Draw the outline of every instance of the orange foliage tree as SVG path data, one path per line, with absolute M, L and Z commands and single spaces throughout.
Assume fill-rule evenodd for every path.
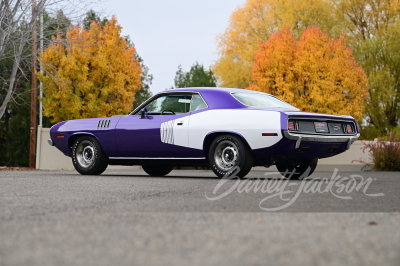
M 252 82 L 248 89 L 260 91 L 272 94 L 305 111 L 335 114 L 351 115 L 360 121 L 363 112 L 365 99 L 368 94 L 367 77 L 363 70 L 356 62 L 351 51 L 346 45 L 344 37 L 333 39 L 329 37 L 327 33 L 322 31 L 317 27 L 308 27 L 297 42 L 289 29 L 285 29 L 271 36 L 268 41 L 260 45 L 253 64 L 252 73 Z
M 251 69 L 254 56 L 258 49 L 259 44 L 267 41 L 272 34 L 284 28 L 290 28 L 296 37 L 300 36 L 308 26 L 317 25 L 335 35 L 339 31 L 338 26 L 339 23 L 333 18 L 332 10 L 333 10 L 332 0 L 247 0 L 230 15 L 229 24 L 225 31 L 217 37 L 217 43 L 219 58 L 215 63 L 212 69 L 218 79 L 219 86 L 225 87 L 244 88 L 248 87 L 251 80 Z
M 121 35 L 121 26 L 117 25 L 117 21 L 114 17 L 102 27 L 99 23 L 93 22 L 88 31 L 79 26 L 70 28 L 65 39 L 60 36 L 54 38 L 52 44 L 40 54 L 40 62 L 44 70 L 44 74 L 39 74 L 39 78 L 43 83 L 43 89 L 44 95 L 43 100 L 44 115 L 52 118 L 52 122 L 57 122 L 72 119 L 99 117 L 106 117 L 111 115 L 128 113 L 132 108 L 135 94 L 141 87 L 141 68 L 134 55 L 135 51 Z

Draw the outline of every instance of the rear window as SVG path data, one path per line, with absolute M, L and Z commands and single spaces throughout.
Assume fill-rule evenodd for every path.
M 284 108 L 297 109 L 297 108 L 271 95 L 260 93 L 232 93 L 232 96 L 236 99 L 241 103 L 247 106 L 256 107 L 265 107 Z

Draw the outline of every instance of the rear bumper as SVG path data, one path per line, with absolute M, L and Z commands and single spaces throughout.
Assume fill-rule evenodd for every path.
M 346 150 L 348 150 L 351 144 L 357 140 L 360 135 L 359 133 L 355 135 L 348 135 L 350 136 L 342 135 L 333 136 L 325 135 L 317 135 L 299 134 L 293 133 L 286 130 L 283 130 L 283 134 L 287 139 L 294 140 L 296 141 L 295 148 L 295 150 L 299 148 L 302 141 L 313 142 L 320 142 L 341 143 L 347 143 Z

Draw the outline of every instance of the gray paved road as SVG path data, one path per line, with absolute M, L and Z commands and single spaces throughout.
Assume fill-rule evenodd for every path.
M 162 178 L 147 177 L 142 171 L 115 170 L 106 172 L 100 176 L 81 176 L 73 171 L 0 171 L 0 265 L 216 265 L 400 265 L 400 173 L 335 173 L 336 181 L 332 181 L 332 173 L 318 172 L 306 181 L 291 181 L 286 183 L 276 175 L 266 175 L 262 172 L 251 172 L 246 180 L 218 180 L 210 171 L 173 171 L 169 176 Z M 273 212 L 262 209 L 279 209 Z

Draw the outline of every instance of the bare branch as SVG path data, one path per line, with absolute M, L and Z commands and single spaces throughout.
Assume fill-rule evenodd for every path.
M 1 0 L 0 5 L 0 62 L 11 61 L 10 70 L 0 74 L 0 120 L 7 109 L 7 105 L 15 96 L 16 87 L 20 78 L 29 79 L 31 71 L 27 70 L 31 64 L 32 53 L 31 49 L 32 41 L 32 33 L 35 24 L 41 13 L 46 12 L 52 19 L 48 21 L 43 26 L 48 29 L 54 28 L 43 35 L 47 36 L 46 44 L 50 43 L 51 36 L 56 34 L 55 31 L 59 22 L 55 17 L 60 10 L 69 19 L 69 23 L 73 23 L 73 21 L 79 21 L 84 14 L 92 5 L 103 0 L 36 0 L 35 8 L 32 9 L 32 0 Z

